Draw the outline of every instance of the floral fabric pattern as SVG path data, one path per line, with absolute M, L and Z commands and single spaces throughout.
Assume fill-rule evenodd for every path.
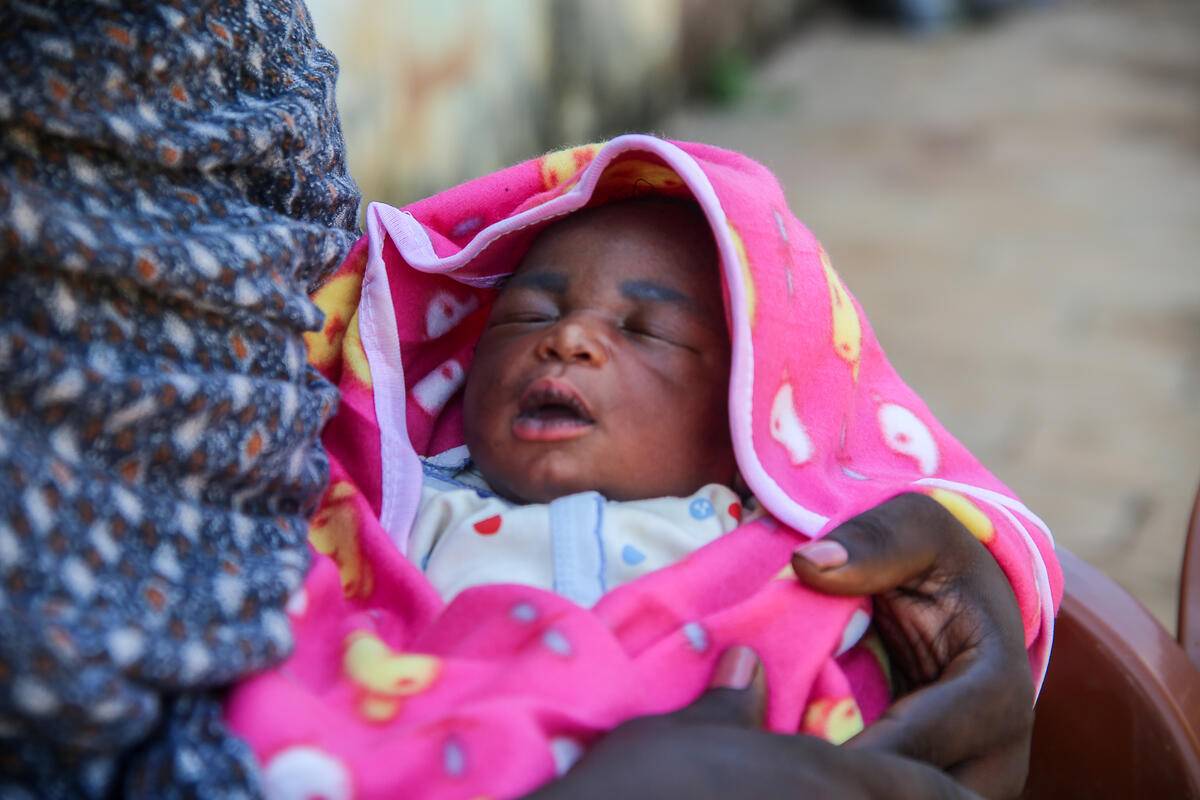
M 224 731 L 214 690 L 284 658 L 292 646 L 284 605 L 308 569 L 307 520 L 325 485 L 329 468 L 318 434 L 336 408 L 336 389 L 306 365 L 302 333 L 320 328 L 323 316 L 307 295 L 342 260 L 354 239 L 359 193 L 348 172 L 334 99 L 337 62 L 317 41 L 305 7 L 287 0 L 136 2 L 61 2 L 7 2 L 0 10 L 0 796 L 252 796 L 254 767 L 244 747 Z

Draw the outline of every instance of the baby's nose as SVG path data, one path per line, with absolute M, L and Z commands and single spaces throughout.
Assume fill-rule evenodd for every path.
M 553 326 L 540 341 L 538 345 L 537 354 L 541 359 L 600 366 L 608 361 L 610 354 L 598 323 L 589 320 L 573 319 L 566 319 Z

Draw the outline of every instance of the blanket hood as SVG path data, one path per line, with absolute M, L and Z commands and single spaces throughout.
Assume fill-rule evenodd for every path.
M 714 147 L 635 134 L 552 153 L 482 177 L 399 209 L 376 202 L 367 208 L 367 232 L 337 274 L 314 298 L 327 314 L 326 330 L 308 336 L 309 360 L 341 386 L 344 405 L 324 439 L 336 464 L 354 480 L 396 546 L 403 550 L 419 498 L 423 458 L 462 446 L 461 389 L 497 287 L 513 269 L 538 232 L 550 222 L 587 206 L 649 193 L 693 197 L 708 220 L 718 249 L 731 331 L 730 428 L 738 465 L 749 488 L 775 519 L 806 536 L 815 536 L 903 491 L 925 491 L 943 503 L 993 551 L 1020 598 L 1036 675 L 1043 670 L 1060 583 L 1048 528 L 946 431 L 891 367 L 858 303 L 844 285 L 818 241 L 789 211 L 781 188 L 770 171 L 747 157 Z

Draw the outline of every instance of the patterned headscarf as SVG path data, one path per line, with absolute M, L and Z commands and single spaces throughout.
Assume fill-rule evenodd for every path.
M 346 166 L 334 98 L 336 60 L 318 44 L 303 3 L 287 0 L 112 2 L 5 2 L 0 9 L 0 795 L 21 786 L 37 797 L 102 796 L 119 787 L 140 796 L 234 796 L 250 769 L 241 745 L 223 733 L 217 704 L 206 692 L 281 659 L 292 645 L 282 605 L 307 570 L 306 517 L 326 482 L 327 462 L 316 436 L 335 408 L 336 390 L 306 366 L 301 334 L 322 324 L 307 292 L 342 259 L 353 239 L 359 194 Z

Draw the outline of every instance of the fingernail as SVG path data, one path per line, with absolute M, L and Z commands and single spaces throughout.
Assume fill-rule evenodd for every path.
M 710 688 L 725 688 L 741 690 L 748 688 L 752 683 L 761 663 L 759 658 L 754 650 L 745 646 L 736 646 L 728 649 L 721 655 L 710 683 Z
M 840 567 L 848 562 L 848 552 L 838 541 L 821 539 L 804 544 L 795 550 L 794 554 L 804 559 L 822 571 Z

